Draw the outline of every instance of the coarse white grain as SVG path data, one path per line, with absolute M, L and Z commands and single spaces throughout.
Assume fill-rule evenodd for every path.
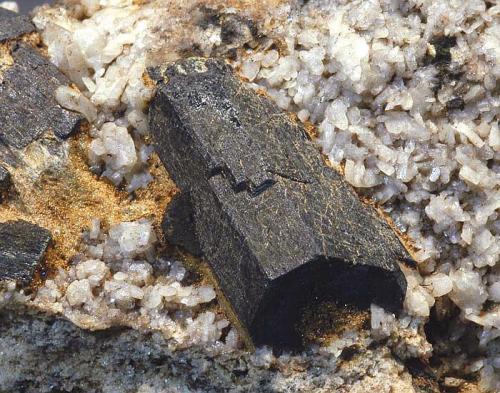
M 2 1 L 4 2 L 0 2 L 0 8 L 2 8 L 15 12 L 19 12 L 19 6 L 17 2 L 13 1 Z
M 453 282 L 450 277 L 446 274 L 442 273 L 435 273 L 425 278 L 424 283 L 425 285 L 429 285 L 432 292 L 431 292 L 434 297 L 438 297 L 443 296 L 449 293 L 453 288 Z
M 77 280 L 70 283 L 67 288 L 65 296 L 70 306 L 74 307 L 79 306 L 83 304 L 92 300 L 93 296 L 91 292 L 91 288 L 88 279 L 84 279 L 82 280 Z
M 92 122 L 96 120 L 97 116 L 97 111 L 93 103 L 80 92 L 79 91 L 68 86 L 60 86 L 55 93 L 55 97 L 58 103 L 63 107 L 67 109 L 79 112 L 85 115 L 88 121 Z
M 151 223 L 144 219 L 134 222 L 125 222 L 112 225 L 107 233 L 95 227 L 99 220 L 94 220 L 91 229 L 84 234 L 86 251 L 77 258 L 78 262 L 67 271 L 60 270 L 54 279 L 47 280 L 42 287 L 38 289 L 31 304 L 43 310 L 60 313 L 80 327 L 95 330 L 104 329 L 113 326 L 129 326 L 134 328 L 160 332 L 167 338 L 173 339 L 173 347 L 184 347 L 196 344 L 219 345 L 223 329 L 230 325 L 228 321 L 212 310 L 200 312 L 199 305 L 211 303 L 217 297 L 213 288 L 207 285 L 192 286 L 181 283 L 187 272 L 180 262 L 164 260 L 157 258 L 155 248 L 156 238 Z M 223 345 L 224 351 L 232 351 L 240 345 L 237 334 L 234 330 Z M 88 254 L 89 249 L 100 244 L 105 251 L 99 260 Z

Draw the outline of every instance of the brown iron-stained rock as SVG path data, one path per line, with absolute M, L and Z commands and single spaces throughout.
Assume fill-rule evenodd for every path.
M 9 221 L 5 223 L 0 223 L 0 280 L 15 280 L 22 284 L 26 284 L 31 281 L 37 268 L 42 263 L 46 251 L 51 241 L 51 236 L 50 232 L 43 228 L 20 219 L 19 221 Z
M 330 302 L 366 307 L 373 302 L 395 312 L 401 308 L 406 288 L 406 282 L 397 262 L 410 257 L 396 235 L 371 207 L 364 205 L 343 178 L 326 164 L 300 124 L 295 123 L 270 100 L 245 87 L 221 60 L 193 58 L 150 71 L 158 83 L 158 88 L 150 108 L 150 125 L 158 153 L 178 186 L 190 196 L 195 235 L 202 250 L 232 307 L 256 344 L 269 344 L 279 348 L 300 348 L 302 333 L 297 327 L 303 312 L 314 304 Z M 175 228 L 165 234 L 174 243 L 179 243 Z M 189 225 L 177 224 L 179 234 L 188 229 Z

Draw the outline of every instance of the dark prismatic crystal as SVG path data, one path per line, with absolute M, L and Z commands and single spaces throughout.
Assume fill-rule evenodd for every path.
M 298 323 L 305 309 L 322 302 L 332 302 L 366 308 L 373 302 L 393 311 L 401 309 L 407 284 L 397 262 L 410 257 L 393 231 L 374 209 L 362 203 L 352 189 L 340 175 L 326 164 L 300 124 L 295 122 L 269 99 L 245 87 L 221 60 L 192 58 L 150 71 L 159 84 L 150 108 L 150 124 L 157 151 L 174 180 L 185 194 L 180 211 L 178 202 L 167 212 L 164 225 L 167 240 L 189 249 L 199 250 L 208 261 L 221 287 L 241 322 L 256 345 L 268 344 L 278 348 L 300 348 L 302 332 L 298 330 Z
M 11 176 L 9 172 L 4 166 L 0 165 L 0 203 L 2 198 L 2 194 L 6 193 L 9 189 L 11 185 Z

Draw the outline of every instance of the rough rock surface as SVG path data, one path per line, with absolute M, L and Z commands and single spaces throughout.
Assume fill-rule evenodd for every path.
M 66 320 L 50 316 L 3 309 L 0 313 L 0 353 L 0 391 L 33 393 L 58 392 L 112 393 L 249 392 L 319 392 L 364 393 L 368 391 L 388 392 L 432 392 L 432 390 L 418 390 L 416 386 L 412 386 L 412 378 L 401 363 L 392 359 L 386 347 L 358 350 L 351 340 L 345 340 L 345 350 L 339 349 L 345 355 L 337 357 L 331 352 L 312 352 L 307 356 L 296 356 L 284 355 L 276 358 L 269 349 L 264 348 L 252 354 L 239 351 L 217 356 L 205 348 L 193 347 L 184 351 L 171 351 L 161 334 L 145 334 L 135 329 L 112 329 L 100 332 L 90 332 L 79 328 Z
M 35 20 L 50 58 L 80 90 L 61 89 L 59 103 L 69 109 L 96 116 L 89 133 L 96 142 L 89 151 L 94 172 L 133 192 L 133 204 L 115 197 L 115 189 L 104 188 L 105 183 L 89 176 L 85 160 L 75 162 L 77 171 L 63 167 L 65 183 L 54 183 L 52 147 L 66 144 L 43 137 L 28 148 L 51 158 L 45 161 L 34 156 L 23 157 L 28 180 L 20 188 L 19 173 L 9 167 L 22 203 L 13 198 L 0 206 L 1 220 L 20 218 L 14 206 L 31 208 L 22 218 L 50 229 L 57 246 L 47 255 L 48 266 L 65 266 L 72 260 L 79 235 L 95 213 L 107 224 L 136 220 L 156 211 L 162 214 L 155 197 L 149 200 L 154 207 L 145 209 L 144 201 L 163 180 L 150 182 L 147 172 L 156 178 L 157 160 L 149 161 L 147 106 L 154 87 L 143 76 L 146 67 L 188 55 L 224 55 L 226 37 L 232 38 L 224 22 L 244 15 L 258 26 L 257 36 L 234 40 L 235 48 L 229 52 L 233 65 L 257 89 L 264 89 L 283 109 L 296 112 L 299 118 L 318 126 L 319 142 L 332 163 L 345 166 L 346 179 L 362 193 L 381 202 L 398 227 L 416 244 L 418 269 L 409 275 L 405 310 L 413 317 L 400 318 L 372 306 L 372 332 L 390 337 L 387 344 L 397 356 L 413 357 L 421 354 L 396 337 L 402 324 L 416 333 L 411 342 L 423 340 L 426 358 L 433 352 L 432 365 L 441 364 L 438 377 L 444 391 L 470 392 L 465 381 L 476 381 L 485 391 L 500 392 L 500 317 L 498 187 L 500 135 L 498 126 L 499 26 L 500 5 L 491 0 L 407 0 L 311 0 L 296 8 L 294 0 L 249 2 L 245 0 L 62 0 L 37 10 Z M 254 357 L 269 370 L 265 375 L 249 368 L 247 381 L 253 381 L 252 391 L 279 391 L 404 392 L 412 390 L 392 385 L 400 381 L 397 374 L 378 373 L 388 362 L 369 363 L 371 352 L 364 352 L 366 361 L 356 377 L 340 375 L 305 359 L 293 367 L 288 377 L 274 371 L 277 365 L 269 351 L 259 349 Z M 46 348 L 53 348 L 51 330 L 31 342 L 37 349 L 26 351 L 23 318 L 19 317 L 17 342 L 7 331 L 0 336 L 4 343 L 0 370 L 13 384 L 0 384 L 0 391 L 29 391 L 23 380 L 32 380 L 31 392 L 71 385 L 82 374 L 81 358 L 72 364 L 75 348 L 68 345 L 58 363 L 61 373 L 43 363 Z M 126 383 L 132 392 L 143 375 L 147 380 L 139 393 L 199 390 L 175 383 L 153 365 L 148 373 L 134 372 L 136 351 L 112 343 L 98 347 L 84 373 L 95 391 L 117 391 Z M 104 349 L 117 349 L 122 364 L 111 375 Z M 87 157 L 87 145 L 71 138 L 69 156 Z M 141 326 L 129 334 L 136 343 L 148 336 Z M 224 385 L 225 390 L 243 390 L 241 378 Z M 217 391 L 220 379 L 210 373 L 215 388 L 203 386 L 204 391 Z M 204 356 L 199 368 L 212 364 L 218 357 Z M 89 316 L 102 321 L 89 302 L 85 304 Z M 320 383 L 341 376 L 345 384 Z M 32 174 L 48 173 L 34 186 Z M 431 348 L 420 333 L 430 317 L 426 330 Z M 139 305 L 125 315 L 139 315 Z M 242 31 L 251 30 L 251 24 L 241 23 Z M 51 223 L 45 214 L 61 218 Z M 331 365 L 331 358 L 323 355 L 324 364 Z M 383 383 L 366 385 L 371 378 Z M 58 286 L 63 300 L 69 296 Z M 236 376 L 242 369 L 229 368 Z M 104 296 L 102 304 L 113 304 Z M 123 353 L 133 354 L 130 361 Z M 376 348 L 377 354 L 388 348 Z M 129 379 L 134 373 L 137 383 Z
M 0 224 L 0 280 L 14 280 L 25 284 L 30 282 L 37 267 L 41 264 L 45 253 L 51 241 L 51 234 L 45 229 L 25 221 L 20 220 L 15 222 L 11 221 Z
M 363 204 L 341 176 L 325 164 L 302 126 L 293 121 L 268 98 L 260 96 L 242 84 L 223 61 L 213 59 L 191 58 L 151 72 L 160 82 L 150 109 L 150 125 L 159 155 L 178 186 L 190 193 L 193 206 L 195 231 L 204 255 L 208 260 L 223 290 L 256 344 L 268 344 L 278 347 L 300 347 L 301 333 L 295 326 L 304 311 L 321 300 L 366 307 L 375 302 L 395 312 L 401 308 L 406 289 L 406 281 L 397 263 L 410 257 L 395 234 L 373 209 Z M 179 227 L 183 232 L 186 228 L 182 223 Z

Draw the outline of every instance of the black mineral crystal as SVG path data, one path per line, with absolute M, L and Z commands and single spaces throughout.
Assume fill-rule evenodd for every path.
M 51 241 L 51 235 L 49 231 L 34 224 L 21 220 L 17 221 L 9 221 L 4 223 L 0 223 L 0 280 L 14 280 L 22 284 L 26 284 L 30 282 L 37 268 L 42 263 L 46 251 Z
M 38 53 L 35 49 L 26 44 L 22 43 L 12 45 L 11 54 L 14 63 L 3 72 L 0 88 L 0 140 L 3 144 L 17 148 L 23 148 L 50 130 L 59 138 L 65 138 L 78 130 L 84 119 L 80 114 L 61 108 L 55 100 L 55 91 L 59 86 L 69 84 L 69 80 L 52 64 Z
M 2 198 L 2 194 L 6 193 L 9 189 L 11 185 L 11 176 L 9 172 L 4 166 L 0 165 L 0 202 Z
M 0 49 L 0 144 L 19 149 L 23 148 L 50 130 L 57 138 L 65 138 L 78 130 L 84 119 L 82 115 L 64 109 L 57 104 L 55 97 L 55 91 L 60 86 L 69 84 L 70 80 L 34 48 L 20 39 L 21 35 L 34 31 L 34 27 L 26 16 L 22 16 L 0 8 L 0 45 L 4 45 Z
M 175 195 L 170 203 L 162 222 L 162 228 L 165 235 L 168 239 L 170 243 L 181 247 L 193 255 L 199 257 L 203 254 L 197 239 L 191 198 L 188 191 L 186 191 Z
M 150 74 L 157 82 L 157 91 L 150 107 L 150 124 L 155 144 L 161 159 L 177 184 L 190 200 L 181 202 L 186 212 L 166 212 L 166 239 L 183 246 L 178 235 L 191 228 L 194 233 L 185 236 L 192 249 L 199 248 L 210 265 L 224 293 L 255 345 L 269 344 L 276 348 L 300 348 L 303 338 L 298 323 L 305 311 L 324 302 L 367 308 L 372 302 L 396 313 L 401 308 L 406 289 L 406 282 L 397 262 L 410 258 L 397 236 L 375 210 L 361 202 L 353 190 L 339 174 L 328 166 L 303 128 L 269 99 L 244 86 L 222 60 L 192 58 L 150 70 Z M 182 217 L 188 219 L 183 226 Z
M 22 35 L 30 33 L 35 31 L 35 26 L 31 22 L 28 16 L 19 14 L 0 7 L 0 43 L 9 40 L 14 39 Z

